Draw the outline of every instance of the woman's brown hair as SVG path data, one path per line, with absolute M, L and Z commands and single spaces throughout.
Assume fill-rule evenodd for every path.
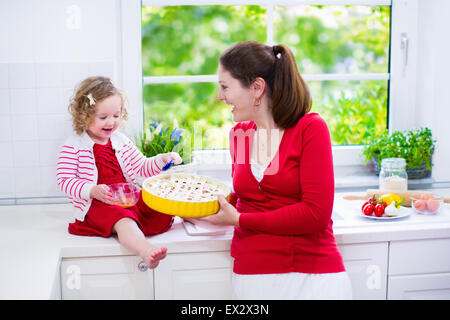
M 246 41 L 235 44 L 222 53 L 219 62 L 234 78 L 239 80 L 244 87 L 249 87 L 257 77 L 263 78 L 268 86 L 268 93 L 271 98 L 272 104 L 272 115 L 276 124 L 281 128 L 287 128 L 295 125 L 300 118 L 311 110 L 312 103 L 309 88 L 299 73 L 298 68 L 291 50 L 286 45 L 280 45 L 270 46 L 254 41 Z
M 80 134 L 86 130 L 95 115 L 95 104 L 99 101 L 113 95 L 119 95 L 122 101 L 121 118 L 123 120 L 127 120 L 128 116 L 126 105 L 126 96 L 121 90 L 117 88 L 109 78 L 100 76 L 96 76 L 87 78 L 80 83 L 75 90 L 74 96 L 72 97 L 68 108 L 69 112 L 72 116 L 73 128 L 77 134 Z

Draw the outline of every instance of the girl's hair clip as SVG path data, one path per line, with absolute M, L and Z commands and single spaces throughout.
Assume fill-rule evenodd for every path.
M 87 98 L 88 98 L 90 102 L 89 101 L 90 106 L 96 105 L 95 104 L 96 102 L 91 93 L 90 92 L 87 96 Z

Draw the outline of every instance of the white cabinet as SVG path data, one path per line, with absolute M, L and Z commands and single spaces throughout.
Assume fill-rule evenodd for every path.
M 110 256 L 108 257 L 64 258 L 61 263 L 60 271 L 61 277 L 61 299 L 153 299 L 153 270 L 140 270 L 139 266 L 141 262 L 140 258 L 136 256 Z
M 72 299 L 185 299 L 193 300 L 198 299 L 231 299 L 231 283 L 232 261 L 228 250 L 218 252 L 193 252 L 168 254 L 166 258 L 160 262 L 159 266 L 153 270 L 141 270 L 142 262 L 140 258 L 136 256 L 65 258 L 62 260 L 60 269 L 61 281 L 61 298 L 65 300 Z
M 216 252 L 202 252 L 180 253 L 168 254 L 167 256 L 154 271 L 155 285 L 155 299 L 170 299 L 168 300 L 185 299 L 193 300 L 200 299 L 220 299 L 224 300 L 231 299 L 231 284 L 232 262 L 229 251 L 218 251 Z
M 403 276 L 395 276 L 389 277 L 389 284 L 388 299 L 393 300 L 450 300 L 450 273 L 440 273 L 438 274 L 426 274 Z
M 390 243 L 389 256 L 389 282 L 388 299 L 450 299 L 450 249 L 450 238 L 444 238 L 442 239 L 426 239 L 410 241 L 394 241 Z
M 389 275 L 392 276 L 396 275 L 450 272 L 450 238 L 442 238 L 440 239 L 428 239 L 401 241 L 393 241 L 390 243 L 389 256 L 390 261 L 389 266 Z
M 387 274 L 388 256 L 388 242 L 381 242 L 379 243 L 371 243 L 355 244 L 337 245 L 343 258 L 345 267 L 352 283 L 353 295 L 353 299 L 386 299 Z
M 231 286 L 232 260 L 229 251 L 203 251 L 201 252 L 191 252 L 169 253 L 156 269 L 142 271 L 139 267 L 141 260 L 138 256 L 118 256 L 75 258 L 64 258 L 61 263 L 61 299 L 119 299 L 216 300 L 231 300 Z M 430 239 L 338 245 L 351 281 L 353 292 L 353 299 L 450 299 L 450 238 Z

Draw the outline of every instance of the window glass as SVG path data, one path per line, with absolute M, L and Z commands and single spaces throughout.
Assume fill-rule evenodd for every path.
M 338 145 L 359 144 L 371 135 L 383 132 L 387 127 L 387 92 L 388 82 L 380 80 L 352 81 L 341 81 L 309 81 L 307 82 L 311 92 L 313 102 L 311 111 L 319 113 L 326 122 L 329 128 L 332 142 L 333 145 Z
M 384 6 L 311 6 L 276 6 L 274 16 L 274 42 L 285 44 L 290 47 L 294 54 L 299 67 L 302 73 L 385 73 L 389 72 L 388 64 L 389 60 L 389 37 L 390 7 Z
M 142 51 L 143 77 L 152 76 L 152 82 L 158 82 L 158 76 L 216 75 L 220 54 L 233 43 L 250 39 L 267 43 L 267 30 L 273 29 L 274 43 L 283 43 L 293 49 L 301 74 L 308 75 L 333 73 L 340 74 L 389 73 L 390 6 L 274 6 L 273 26 L 267 26 L 267 9 L 263 6 L 196 6 L 190 5 L 161 7 L 147 6 L 142 7 Z M 368 135 L 385 130 L 388 122 L 388 80 L 360 80 L 356 81 L 340 80 L 306 80 L 312 92 L 313 106 L 312 111 L 320 113 L 329 126 L 333 145 L 361 144 Z M 144 84 L 144 127 L 153 122 L 171 122 L 175 118 L 183 129 L 201 134 L 201 141 L 196 141 L 195 148 L 228 148 L 228 133 L 232 125 L 230 108 L 223 102 L 217 100 L 218 83 L 175 82 Z
M 229 131 L 233 125 L 231 118 L 231 108 L 221 101 L 217 100 L 218 86 L 216 83 L 173 83 L 168 84 L 150 84 L 144 86 L 144 124 L 148 126 L 151 123 L 156 123 L 160 122 L 166 125 L 172 123 L 175 118 L 181 128 L 189 131 L 191 137 L 195 138 L 194 145 L 196 149 L 201 148 L 205 149 L 218 148 L 228 148 L 228 135 Z
M 266 8 L 259 6 L 171 6 L 165 7 L 143 6 L 142 11 L 142 52 L 143 76 L 199 75 L 216 74 L 220 54 L 233 43 L 248 40 L 266 41 Z

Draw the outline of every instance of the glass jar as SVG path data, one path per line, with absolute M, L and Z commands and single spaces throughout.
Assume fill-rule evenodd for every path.
M 384 191 L 395 192 L 407 191 L 408 185 L 407 181 L 408 179 L 406 171 L 406 162 L 404 158 L 386 158 L 382 160 L 380 173 L 379 176 L 379 189 Z

